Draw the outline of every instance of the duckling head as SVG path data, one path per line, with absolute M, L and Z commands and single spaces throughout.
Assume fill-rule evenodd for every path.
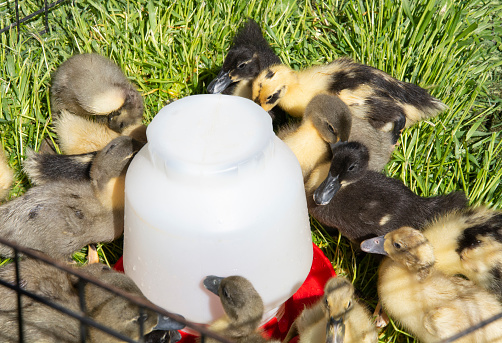
M 125 129 L 131 126 L 140 124 L 141 122 L 144 109 L 143 99 L 139 92 L 131 86 L 123 90 L 124 94 L 123 93 L 124 100 L 123 105 L 118 109 L 112 112 L 108 116 L 108 127 L 113 130 L 120 133 Z
M 280 63 L 280 59 L 276 56 L 263 35 L 260 27 L 253 19 L 249 19 L 238 32 L 232 41 L 232 45 L 224 61 L 221 71 L 213 81 L 208 86 L 208 92 L 213 94 L 220 93 L 233 83 L 243 81 L 251 81 L 265 68 L 270 65 Z
M 203 283 L 206 289 L 219 296 L 224 310 L 231 323 L 238 325 L 243 325 L 248 326 L 252 331 L 258 327 L 263 315 L 264 307 L 262 299 L 249 280 L 241 276 L 230 276 L 225 278 L 214 276 L 207 276 Z
M 320 185 L 314 193 L 314 200 L 317 205 L 327 205 L 344 184 L 348 184 L 356 181 L 363 176 L 368 167 L 369 155 L 368 149 L 362 144 L 358 142 L 338 142 L 331 145 L 333 155 L 328 176 Z
M 350 281 L 343 277 L 333 277 L 326 283 L 324 291 L 324 300 L 328 316 L 328 320 L 326 328 L 326 342 L 336 343 L 339 342 L 343 342 L 345 327 L 344 321 L 347 314 L 352 310 L 354 303 L 354 288 Z
M 296 78 L 294 71 L 284 65 L 278 64 L 262 70 L 253 82 L 252 91 L 252 100 L 267 111 L 271 110 L 275 106 L 279 103 L 282 97 L 286 94 L 288 87 Z
M 430 269 L 435 263 L 435 259 L 433 247 L 420 231 L 409 227 L 403 227 L 388 233 L 386 235 L 366 240 L 361 243 L 361 249 L 366 252 L 387 255 L 393 260 L 407 267 L 410 271 L 417 272 L 420 278 L 426 277 L 429 273 Z
M 311 120 L 314 126 L 325 141 L 331 144 L 340 141 L 347 141 L 349 138 L 351 129 L 352 119 L 351 113 L 348 107 L 338 96 L 325 94 L 321 94 L 316 96 L 311 100 L 306 108 L 303 120 Z
M 208 86 L 207 89 L 209 93 L 214 94 L 220 93 L 233 83 L 239 82 L 244 80 L 249 81 L 253 80 L 259 73 L 261 69 L 258 55 L 252 47 L 246 46 L 241 46 L 230 50 L 225 60 L 222 68 L 218 75 L 211 82 Z

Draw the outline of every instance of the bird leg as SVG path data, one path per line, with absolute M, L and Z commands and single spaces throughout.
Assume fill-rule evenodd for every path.
M 379 329 L 386 327 L 390 321 L 388 317 L 381 307 L 381 303 L 380 300 L 377 304 L 377 305 L 373 314 L 373 316 L 375 319 L 375 326 Z

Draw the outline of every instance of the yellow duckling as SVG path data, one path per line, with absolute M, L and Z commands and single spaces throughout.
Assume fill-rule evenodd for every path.
M 378 338 L 376 328 L 367 309 L 356 300 L 354 293 L 354 288 L 350 281 L 342 277 L 333 277 L 326 283 L 323 298 L 310 308 L 305 309 L 295 321 L 291 327 L 283 343 L 288 343 L 297 333 L 300 337 L 299 343 L 326 343 L 330 342 L 363 343 L 377 342 Z
M 367 240 L 360 244 L 363 251 L 388 255 L 379 268 L 378 293 L 383 308 L 389 316 L 400 323 L 421 341 L 426 342 L 438 342 L 454 335 L 502 312 L 502 306 L 494 295 L 487 292 L 470 281 L 459 277 L 446 275 L 435 268 L 435 257 L 433 247 L 420 231 L 408 227 L 404 227 L 388 233 L 384 236 Z M 502 342 L 502 326 L 499 321 L 491 323 L 463 337 L 455 342 Z

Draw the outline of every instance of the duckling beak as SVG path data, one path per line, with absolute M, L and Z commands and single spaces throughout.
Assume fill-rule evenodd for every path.
M 360 244 L 361 250 L 368 253 L 380 254 L 384 255 L 388 255 L 388 254 L 384 249 L 384 243 L 385 241 L 384 236 L 379 236 L 377 237 L 365 240 Z
M 345 329 L 345 325 L 342 317 L 338 319 L 336 319 L 332 317 L 330 317 L 326 327 L 326 343 L 343 343 L 344 339 Z
M 159 314 L 158 317 L 157 325 L 152 329 L 154 330 L 169 331 L 175 331 L 183 329 L 185 325 L 180 323 L 169 317 L 163 316 Z M 184 317 L 180 315 L 177 315 L 180 317 L 184 319 Z
M 221 283 L 224 278 L 223 277 L 219 277 L 212 275 L 210 275 L 205 278 L 203 282 L 204 287 L 210 291 L 211 292 L 219 296 L 219 294 L 218 290 Z
M 222 69 L 215 79 L 213 79 L 209 85 L 208 84 L 207 91 L 211 94 L 217 94 L 222 92 L 233 82 L 229 76 L 229 72 L 224 72 Z
M 336 193 L 341 187 L 340 183 L 338 179 L 338 175 L 335 177 L 333 177 L 330 172 L 327 177 L 320 185 L 314 193 L 313 197 L 316 204 L 319 205 L 325 205 L 329 203 Z

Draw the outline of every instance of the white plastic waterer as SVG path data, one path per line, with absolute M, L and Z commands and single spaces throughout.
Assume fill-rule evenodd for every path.
M 271 119 L 267 112 L 250 100 L 236 96 L 216 95 L 197 95 L 184 98 L 166 106 L 155 116 L 147 130 L 148 143 L 137 154 L 130 165 L 126 176 L 125 193 L 124 269 L 136 283 L 148 299 L 169 311 L 181 314 L 190 320 L 200 323 L 210 323 L 224 313 L 218 298 L 203 288 L 202 280 L 208 275 L 226 276 L 241 275 L 250 280 L 263 299 L 266 312 L 277 308 L 299 288 L 307 276 L 312 263 L 313 250 L 301 169 L 294 153 L 273 133 Z

